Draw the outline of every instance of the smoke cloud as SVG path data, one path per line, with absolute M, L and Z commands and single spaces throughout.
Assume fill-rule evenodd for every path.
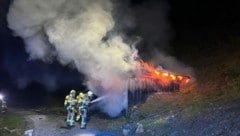
M 126 73 L 135 69 L 135 63 L 133 55 L 136 50 L 124 43 L 121 36 L 114 34 L 108 34 L 114 30 L 115 23 L 112 15 L 113 7 L 113 3 L 109 0 L 45 0 L 17 0 L 12 3 L 7 17 L 10 29 L 14 30 L 16 35 L 22 37 L 26 45 L 26 50 L 29 54 L 31 60 L 40 59 L 47 62 L 54 61 L 54 58 L 64 65 L 71 65 L 76 68 L 79 72 L 84 74 L 86 78 L 88 87 L 92 91 L 99 96 L 102 96 L 107 94 L 111 96 L 99 103 L 103 110 L 105 112 L 112 116 L 118 115 L 127 104 L 126 97 L 124 93 L 126 89 L 126 85 L 128 77 Z
M 143 38 L 147 38 L 140 46 L 142 49 L 146 48 L 146 52 L 151 51 L 153 46 L 160 45 L 167 45 L 169 38 L 169 26 L 165 18 L 168 8 L 164 2 L 160 8 L 153 3 L 145 3 L 142 7 L 136 6 L 132 10 L 126 7 L 123 8 L 139 18 L 134 20 L 131 15 L 118 12 L 114 9 L 122 7 L 110 0 L 21 0 L 16 0 L 11 4 L 7 18 L 9 28 L 13 30 L 16 36 L 22 37 L 26 45 L 25 50 L 29 55 L 31 60 L 35 60 L 39 59 L 45 62 L 50 62 L 57 61 L 65 66 L 72 66 L 85 76 L 88 89 L 94 92 L 97 96 L 106 98 L 98 103 L 103 111 L 111 116 L 116 116 L 127 106 L 126 91 L 128 88 L 128 80 L 131 76 L 131 73 L 137 69 L 137 61 L 134 59 L 138 57 L 138 52 L 134 46 L 142 39 L 138 37 L 136 40 L 124 37 L 121 32 L 129 28 L 128 36 L 134 37 L 131 31 L 139 33 Z M 165 63 L 164 59 L 171 60 L 167 63 L 171 67 L 177 68 L 178 63 L 165 55 L 160 55 L 161 59 L 160 62 Z M 49 75 L 42 78 L 52 80 L 53 89 L 56 85 L 55 78 Z M 28 81 L 23 79 L 19 79 L 20 85 L 25 85 Z M 185 68 L 179 64 L 179 69 L 174 71 Z M 157 19 L 155 23 L 148 21 Z M 143 44 L 147 44 L 149 46 L 142 47 Z M 126 40 L 133 44 L 126 43 Z

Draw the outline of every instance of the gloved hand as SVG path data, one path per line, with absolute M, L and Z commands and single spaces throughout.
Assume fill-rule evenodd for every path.
M 72 113 L 73 111 L 74 113 L 74 108 L 70 106 L 68 106 L 67 110 Z

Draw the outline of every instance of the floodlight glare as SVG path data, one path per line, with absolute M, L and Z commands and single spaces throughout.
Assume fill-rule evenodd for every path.
M 3 95 L 1 93 L 0 95 L 0 100 L 4 99 L 3 98 Z

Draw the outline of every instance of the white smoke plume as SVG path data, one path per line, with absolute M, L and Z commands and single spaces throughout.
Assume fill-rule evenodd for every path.
M 107 113 L 111 116 L 115 116 L 119 114 L 123 108 L 127 106 L 126 96 L 125 95 L 127 79 L 129 78 L 127 73 L 135 69 L 134 55 L 136 55 L 136 49 L 132 48 L 124 42 L 121 36 L 114 34 L 109 35 L 108 33 L 113 32 L 115 23 L 113 17 L 112 12 L 114 4 L 109 0 L 14 0 L 11 6 L 7 17 L 9 26 L 16 34 L 24 39 L 26 46 L 26 50 L 29 54 L 31 59 L 40 59 L 44 61 L 52 61 L 55 59 L 64 65 L 71 65 L 86 76 L 87 84 L 89 89 L 99 96 L 107 95 L 111 95 L 99 103 L 103 111 Z
M 155 52 L 152 52 L 153 57 L 151 58 L 150 62 L 154 64 L 159 66 L 159 65 L 164 69 L 174 72 L 181 75 L 187 75 L 191 77 L 191 79 L 192 83 L 195 79 L 195 75 L 194 70 L 190 67 L 182 63 L 175 58 L 175 57 L 167 55 L 166 53 L 161 52 L 157 50 L 153 51 Z

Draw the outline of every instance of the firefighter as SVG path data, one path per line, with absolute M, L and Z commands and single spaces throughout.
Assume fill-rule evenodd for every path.
M 75 90 L 71 90 L 69 95 L 68 95 L 65 97 L 64 106 L 67 111 L 67 121 L 66 119 L 67 126 L 72 127 L 73 127 L 75 122 L 74 123 L 75 110 L 76 104 L 76 100 L 75 98 L 76 92 Z
M 93 96 L 93 92 L 92 91 L 88 91 L 87 94 L 89 100 L 92 100 Z
M 84 93 L 82 92 L 81 91 L 77 97 L 76 102 L 77 100 L 77 106 L 76 110 L 78 110 L 76 112 L 77 116 L 76 117 L 76 121 L 80 121 L 79 120 L 81 116 L 81 111 L 80 113 L 81 109 L 80 111 L 80 106 L 82 103 L 84 99 Z
M 7 111 L 7 106 L 6 101 L 2 100 L 2 106 L 1 104 L 2 113 L 6 113 Z
M 93 96 L 93 93 L 90 91 L 89 91 L 85 94 L 84 95 L 84 96 L 81 102 L 77 104 L 79 105 L 79 111 L 81 116 L 80 123 L 80 127 L 81 129 L 85 129 L 87 124 L 87 114 L 89 105 Z
M 7 112 L 7 105 L 5 100 L 4 99 L 3 95 L 0 94 L 0 104 L 1 108 L 0 106 L 0 112 L 3 113 Z

